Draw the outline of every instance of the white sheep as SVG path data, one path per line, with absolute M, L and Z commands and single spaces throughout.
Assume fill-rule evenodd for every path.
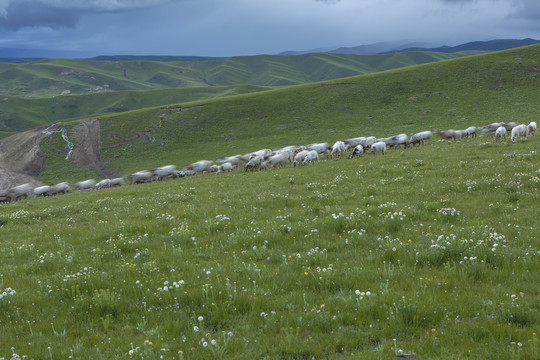
M 98 190 L 102 189 L 103 188 L 109 188 L 111 185 L 111 180 L 109 179 L 103 179 L 95 185 L 95 189 Z
M 125 182 L 123 178 L 115 178 L 110 180 L 110 186 L 112 187 L 117 186 L 121 186 L 125 185 Z
M 273 168 L 285 166 L 290 160 L 291 153 L 288 151 L 282 151 L 284 152 L 279 152 L 271 156 L 266 160 L 267 164 Z
M 537 129 L 537 125 L 536 122 L 533 121 L 529 123 L 527 127 L 528 127 L 528 135 L 534 135 Z
M 217 170 L 216 174 L 219 174 L 223 172 L 228 172 L 233 170 L 235 166 L 233 166 L 233 164 L 229 162 L 226 162 L 224 163 L 218 167 L 218 172 Z
M 24 183 L 26 184 L 19 185 L 14 187 L 9 190 L 7 194 L 11 201 L 14 201 L 19 200 L 23 198 L 27 198 L 31 196 L 33 192 L 34 187 L 30 184 L 28 183 Z
M 8 195 L 9 190 L 0 190 L 0 203 L 4 202 L 8 202 L 10 199 Z
M 151 181 L 152 176 L 152 172 L 151 172 L 147 170 L 143 170 L 132 174 L 126 177 L 133 183 L 131 184 L 136 184 L 145 183 Z
M 205 160 L 201 160 L 187 166 L 187 167 L 183 169 L 186 171 L 190 171 L 194 173 L 203 172 L 208 172 L 213 163 L 212 161 Z
M 505 123 L 496 122 L 498 123 L 493 123 L 483 126 L 479 128 L 481 130 L 483 134 L 487 135 L 488 134 L 494 134 L 497 129 Z
M 368 136 L 370 137 L 367 137 L 364 147 L 365 148 L 371 148 L 372 145 L 377 141 L 376 137 L 372 136 Z
M 316 144 L 311 144 L 306 146 L 306 149 L 309 150 L 313 150 L 317 151 L 319 155 L 324 154 L 328 154 L 331 149 L 330 145 L 327 143 L 314 143 Z
M 362 156 L 364 152 L 364 148 L 363 145 L 359 144 L 361 145 L 357 145 L 353 150 L 352 154 L 350 155 L 350 159 L 352 159 L 356 156 L 360 157 Z
M 261 163 L 265 160 L 264 159 L 262 156 L 252 155 L 251 156 L 251 157 L 244 167 L 245 172 L 246 171 L 250 170 L 254 170 L 258 168 L 260 168 Z
M 411 134 L 410 138 L 408 142 L 408 146 L 412 145 L 413 147 L 417 144 L 421 144 L 423 145 L 425 140 L 430 140 L 434 134 L 430 131 L 422 131 L 422 132 Z
M 477 128 L 474 126 L 472 126 L 465 129 L 465 133 L 466 137 L 476 137 L 477 135 Z
M 388 138 L 378 140 L 381 142 L 383 142 L 388 146 L 392 148 L 395 147 L 399 147 L 399 145 L 404 145 L 405 147 L 408 141 L 408 136 L 405 134 L 401 134 L 393 136 L 392 136 Z
M 76 183 L 76 186 L 81 190 L 86 190 L 91 189 L 95 186 L 96 182 L 94 179 L 90 179 Z
M 375 143 L 371 146 L 371 150 L 372 154 L 376 154 L 377 152 L 381 152 L 383 156 L 386 152 L 386 143 L 382 141 L 380 141 Z
M 346 146 L 346 150 L 348 150 L 353 149 L 359 145 L 365 146 L 367 139 L 366 137 L 356 137 L 358 138 L 354 138 L 343 140 Z
M 293 163 L 293 167 L 295 167 L 301 164 L 307 155 L 311 150 L 302 150 L 296 154 Z
M 306 155 L 302 163 L 302 165 L 305 165 L 309 163 L 311 165 L 316 159 L 318 164 L 319 162 L 319 157 L 317 151 L 313 150 L 310 150 Z
M 72 190 L 68 183 L 66 182 L 61 182 L 61 183 L 54 185 L 49 192 L 48 195 L 52 195 L 63 194 L 71 192 Z
M 33 192 L 35 197 L 43 196 L 47 196 L 52 187 L 48 185 L 43 185 L 45 186 L 41 186 L 34 188 Z
M 516 142 L 518 136 L 519 137 L 521 136 L 526 137 L 528 134 L 528 128 L 526 125 L 522 124 L 512 128 L 511 136 L 511 140 L 512 142 Z
M 500 126 L 495 132 L 495 141 L 498 142 L 501 138 L 505 138 L 506 136 L 507 131 L 505 127 L 504 126 Z
M 342 157 L 346 150 L 346 146 L 344 142 L 342 141 L 338 141 L 336 142 L 335 142 L 332 148 L 331 155 L 330 153 L 330 157 L 331 161 L 334 157 Z
M 174 165 L 167 165 L 158 168 L 153 171 L 153 176 L 154 176 L 156 180 L 160 181 L 167 178 L 172 177 L 173 177 L 173 175 L 176 170 L 176 166 Z

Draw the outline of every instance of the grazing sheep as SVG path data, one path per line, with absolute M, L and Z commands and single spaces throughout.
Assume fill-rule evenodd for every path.
M 367 136 L 366 142 L 364 146 L 365 150 L 367 148 L 371 148 L 371 146 L 378 140 L 373 136 L 369 136 L 368 138 Z
M 355 138 L 343 140 L 346 146 L 346 150 L 348 150 L 353 149 L 359 145 L 365 146 L 367 139 L 366 137 L 358 137 L 356 138 Z
M 153 171 L 153 176 L 156 180 L 160 181 L 167 178 L 173 177 L 173 175 L 176 170 L 176 166 L 174 165 L 167 165 L 158 168 Z
M 234 168 L 233 164 L 229 162 L 226 162 L 224 163 L 218 167 L 218 172 L 217 170 L 216 174 L 219 174 L 223 172 L 228 172 L 233 170 Z
M 46 186 L 41 186 L 34 188 L 33 192 L 34 196 L 38 197 L 41 196 L 47 196 L 50 191 L 52 187 L 48 185 L 44 185 Z
M 493 123 L 483 126 L 479 128 L 482 132 L 484 135 L 493 134 L 494 134 L 497 129 L 505 123 L 496 122 L 498 123 Z
M 61 182 L 61 183 L 54 185 L 49 192 L 48 195 L 53 196 L 51 195 L 63 194 L 71 192 L 72 190 L 68 183 L 66 182 Z
M 466 138 L 466 131 L 464 130 L 456 130 L 454 131 L 455 135 L 455 139 L 454 137 L 455 140 L 464 138 L 465 136 Z
M 534 135 L 537 129 L 537 125 L 536 122 L 532 121 L 534 122 L 530 122 L 527 127 L 528 127 L 528 135 Z
M 0 190 L 0 203 L 4 202 L 8 202 L 10 199 L 8 195 L 8 190 Z
M 286 163 L 290 161 L 290 152 L 286 151 L 282 152 L 280 152 L 275 154 L 271 156 L 266 160 L 267 164 L 271 166 L 273 168 L 285 166 Z
M 506 136 L 507 131 L 505 127 L 504 126 L 500 126 L 495 132 L 495 141 L 498 142 L 501 138 L 505 138 Z
M 468 137 L 476 137 L 477 135 L 477 128 L 474 126 L 472 126 L 465 129 L 465 136 Z
M 33 194 L 33 190 L 34 188 L 31 184 L 27 183 L 20 185 L 14 187 L 9 190 L 7 194 L 10 199 L 11 202 L 19 200 L 23 198 L 28 198 Z
M 346 150 L 346 146 L 344 142 L 342 141 L 339 141 L 335 142 L 332 148 L 332 149 L 330 156 L 331 161 L 335 156 L 340 157 L 342 157 Z
M 243 156 L 245 155 L 234 155 L 236 156 L 226 157 L 219 159 L 218 160 L 219 163 L 228 163 L 232 164 L 234 168 L 244 166 L 247 161 L 249 161 L 249 156 L 245 157 Z
M 261 156 L 251 155 L 251 157 L 244 167 L 245 172 L 246 171 L 250 170 L 252 171 L 257 169 L 258 167 L 259 169 L 261 164 L 264 160 L 265 159 Z
M 152 172 L 151 172 L 147 170 L 143 170 L 132 174 L 127 177 L 132 183 L 132 184 L 136 184 L 145 183 L 151 181 L 152 176 Z
M 441 140 L 445 140 L 454 139 L 455 141 L 457 134 L 456 136 L 456 131 L 451 129 L 447 130 L 440 131 L 439 129 L 436 129 L 432 132 L 439 135 Z
M 183 169 L 189 171 L 196 173 L 201 172 L 208 172 L 213 163 L 212 161 L 205 160 L 201 160 L 199 161 L 191 164 L 187 166 L 187 167 Z
M 81 190 L 86 190 L 91 189 L 95 186 L 96 182 L 94 179 L 90 179 L 76 183 L 76 186 Z
M 112 187 L 117 186 L 121 186 L 125 185 L 125 182 L 123 178 L 115 178 L 110 180 L 110 186 Z
M 362 156 L 364 152 L 364 148 L 363 145 L 359 144 L 353 150 L 352 155 L 350 155 L 350 159 L 352 159 L 356 156 L 360 157 Z
M 408 136 L 405 134 L 401 134 L 397 135 L 382 139 L 379 139 L 380 142 L 384 142 L 387 146 L 391 148 L 395 147 L 399 147 L 399 145 L 404 145 L 405 147 L 408 140 Z
M 511 122 L 507 124 L 503 123 L 500 123 L 502 124 L 500 125 L 505 127 L 507 131 L 511 131 L 514 127 L 518 126 L 518 124 L 514 122 Z
M 433 133 L 430 131 L 422 131 L 422 132 L 411 134 L 410 138 L 407 144 L 408 144 L 409 148 L 412 144 L 413 148 L 416 144 L 420 144 L 423 145 L 425 140 L 428 140 L 432 138 Z
M 306 155 L 302 163 L 302 165 L 305 165 L 309 163 L 311 165 L 316 159 L 318 164 L 319 162 L 319 157 L 317 151 L 313 150 L 310 150 Z
M 307 146 L 306 147 L 307 150 L 313 150 L 317 151 L 319 155 L 324 154 L 328 155 L 330 150 L 332 149 L 328 143 L 314 143 L 316 144 L 311 144 Z
M 380 141 L 375 143 L 371 146 L 371 150 L 372 154 L 376 154 L 378 152 L 382 152 L 382 155 L 385 155 L 386 149 L 386 143 L 382 141 Z
M 526 125 L 522 124 L 513 128 L 511 134 L 511 141 L 516 143 L 517 137 L 523 136 L 521 137 L 526 137 L 528 134 L 528 128 Z
M 302 150 L 296 154 L 292 166 L 295 167 L 301 164 L 307 155 L 311 150 Z
M 111 184 L 111 180 L 109 179 L 103 179 L 95 185 L 95 189 L 98 190 L 102 189 L 103 188 L 110 188 Z

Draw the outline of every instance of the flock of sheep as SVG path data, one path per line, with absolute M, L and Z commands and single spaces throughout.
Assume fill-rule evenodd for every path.
M 194 163 L 178 171 L 174 165 L 169 165 L 154 169 L 140 171 L 127 176 L 113 179 L 105 179 L 98 182 L 92 179 L 79 182 L 75 185 L 78 190 L 82 191 L 122 186 L 129 182 L 136 184 L 194 175 L 205 172 L 218 174 L 243 167 L 245 171 L 283 167 L 289 164 L 295 167 L 319 162 L 319 156 L 326 155 L 331 159 L 343 157 L 347 151 L 352 151 L 350 158 L 359 157 L 365 152 L 370 150 L 372 154 L 380 153 L 385 154 L 387 148 L 414 146 L 432 138 L 433 133 L 438 134 L 441 140 L 455 140 L 467 137 L 474 137 L 478 134 L 475 126 L 462 130 L 444 130 L 424 131 L 409 135 L 403 134 L 397 135 L 386 138 L 360 137 L 337 141 L 332 147 L 327 143 L 319 143 L 302 146 L 289 146 L 276 150 L 264 149 L 251 153 L 223 158 L 217 161 L 222 165 L 216 165 L 212 161 L 202 160 Z M 52 186 L 47 185 L 35 187 L 28 183 L 16 186 L 8 190 L 0 191 L 0 202 L 16 201 L 25 198 L 63 194 L 73 191 L 68 183 L 63 182 Z M 526 137 L 534 134 L 537 127 L 536 122 L 532 122 L 528 125 L 512 123 L 494 123 L 478 128 L 485 135 L 493 134 L 496 142 L 506 137 L 507 132 L 511 130 L 511 141 L 515 142 L 518 137 Z

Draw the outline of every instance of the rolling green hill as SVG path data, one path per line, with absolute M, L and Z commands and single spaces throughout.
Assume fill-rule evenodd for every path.
M 373 135 L 379 137 L 438 128 L 465 128 L 472 125 L 478 126 L 497 121 L 525 123 L 538 119 L 540 90 L 536 67 L 540 60 L 540 45 L 457 59 L 318 83 L 287 87 L 258 93 L 219 98 L 200 102 L 184 103 L 166 108 L 153 108 L 100 117 L 101 129 L 101 155 L 111 169 L 120 174 L 170 163 L 182 167 L 194 161 L 205 159 L 214 160 L 219 157 L 252 151 L 262 148 L 272 148 L 316 142 L 332 142 L 344 138 Z M 42 175 L 44 182 L 62 174 L 65 167 L 62 139 L 52 138 L 48 149 L 60 149 L 56 152 L 48 152 L 47 169 Z
M 0 99 L 0 131 L 13 132 L 70 119 L 95 116 L 111 112 L 120 112 L 148 107 L 264 90 L 269 87 L 277 87 L 315 82 L 447 59 L 468 55 L 473 52 L 464 52 L 457 54 L 443 54 L 423 52 L 365 56 L 328 54 L 310 54 L 299 56 L 265 56 L 237 57 L 204 61 L 167 62 L 149 61 L 113 61 L 48 59 L 26 64 L 12 64 L 0 63 L 0 93 L 5 95 Z

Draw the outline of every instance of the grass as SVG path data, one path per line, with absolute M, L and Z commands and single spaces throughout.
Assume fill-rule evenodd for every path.
M 386 156 L 367 156 L 353 160 L 322 161 L 319 165 L 250 173 L 238 171 L 222 175 L 205 175 L 136 186 L 21 201 L 0 206 L 0 290 L 10 287 L 17 293 L 0 299 L 0 356 L 10 356 L 12 350 L 36 358 L 196 358 L 390 358 L 398 354 L 413 354 L 420 359 L 487 358 L 530 359 L 538 357 L 539 287 L 536 275 L 540 269 L 538 228 L 539 172 L 538 136 L 514 143 L 495 144 L 492 139 L 481 137 L 454 142 L 436 142 L 406 150 L 390 150 Z
M 135 60 L 129 61 L 74 60 L 62 59 L 46 59 L 30 63 L 16 64 L 0 63 L 0 91 L 4 96 L 0 106 L 0 131 L 20 131 L 30 128 L 73 119 L 176 103 L 210 99 L 215 97 L 264 90 L 269 87 L 279 87 L 338 78 L 465 56 L 475 52 L 447 54 L 424 52 L 411 52 L 370 56 L 329 54 L 309 54 L 298 56 L 262 56 L 238 57 L 200 61 L 167 62 Z M 69 90 L 70 94 L 59 96 Z

